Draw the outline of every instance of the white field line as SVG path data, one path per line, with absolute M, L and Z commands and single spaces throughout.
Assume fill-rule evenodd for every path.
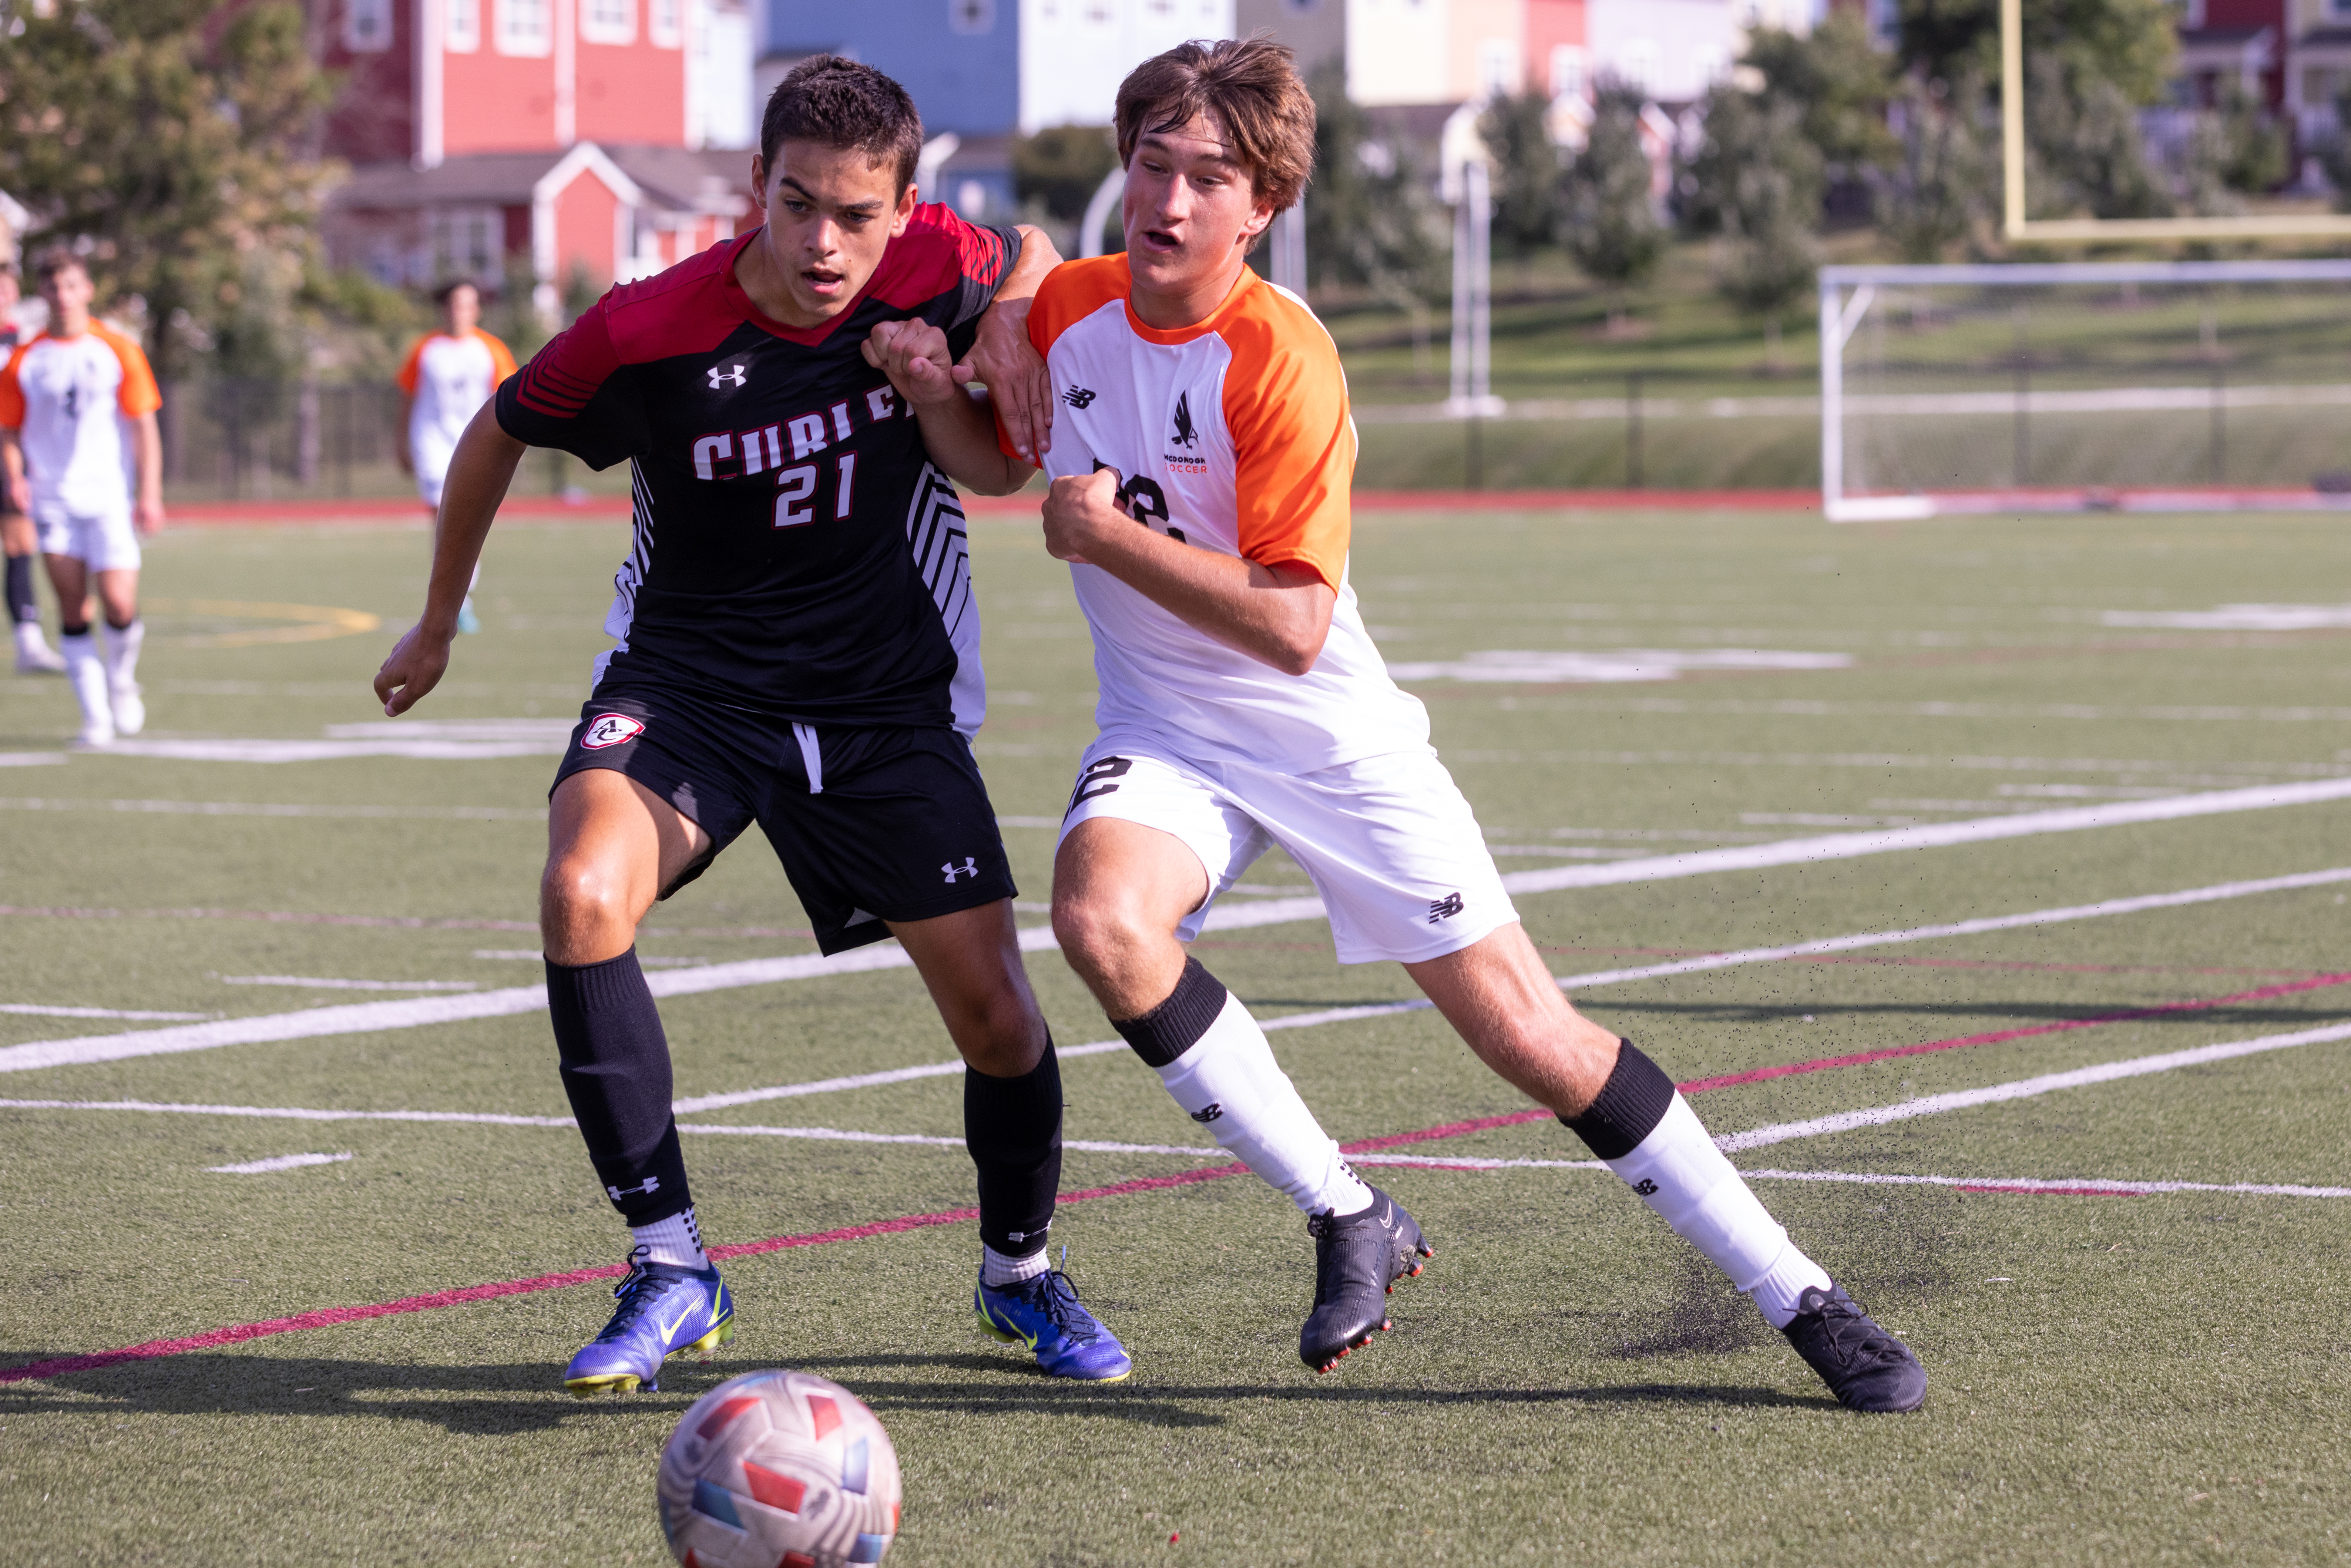
M 132 1020 L 181 1020 L 211 1019 L 218 1015 L 204 1012 L 107 1009 L 103 1008 L 11 1003 L 0 1005 L 0 1013 L 72 1018 L 111 1019 Z
M 51 752 L 0 752 L 0 767 L 19 767 L 61 765 L 68 761 L 67 754 Z
M 220 1046 L 454 1022 L 536 1010 L 546 1006 L 543 984 L 454 997 L 359 1004 L 218 1021 L 175 1030 L 145 1030 L 0 1048 L 0 1071 L 214 1048 Z M 2351 880 L 2349 867 L 1897 931 L 1860 934 L 1771 948 L 1755 948 L 1560 978 L 1566 990 L 1871 946 L 1962 936 L 2222 900 Z M 647 976 L 649 988 L 657 998 L 816 975 L 901 967 L 912 962 L 895 944 L 878 944 L 829 958 L 815 955 L 747 961 Z M 683 1099 L 674 1103 L 679 1113 L 943 1076 L 962 1071 L 959 1060 L 793 1084 Z M 1424 998 L 1405 1001 L 1321 1010 L 1261 1020 L 1269 1031 L 1388 1016 L 1427 1009 Z M 1118 1050 L 1123 1041 L 1108 1040 L 1061 1048 L 1056 1054 L 1073 1059 Z M 1049 926 L 1020 933 L 1024 952 L 1054 946 Z
M 2248 1183 L 2219 1184 L 2180 1181 L 2139 1181 L 2100 1178 L 2021 1178 L 1826 1171 L 1792 1171 L 1764 1168 L 1741 1171 L 1747 1178 L 1862 1185 L 1925 1185 L 1971 1188 L 1987 1187 L 2007 1191 L 2112 1194 L 2118 1196 L 2157 1195 L 2187 1192 L 2335 1198 L 2351 1197 L 2351 1186 L 2321 1186 Z
M 207 1168 L 209 1172 L 216 1174 L 256 1175 L 348 1161 L 354 1157 L 350 1153 L 306 1153 L 277 1156 L 250 1162 Z
M 455 1124 L 576 1129 L 574 1118 L 500 1113 L 397 1110 L 356 1110 L 148 1102 L 132 1100 L 92 1101 L 44 1099 L 0 1099 L 0 1109 L 114 1111 L 169 1114 L 188 1114 L 312 1122 L 373 1121 L 402 1123 Z
M 157 814 L 355 819 L 410 819 L 546 821 L 548 810 L 501 807 L 446 807 L 235 802 L 160 800 L 113 800 L 59 798 L 0 798 L 0 810 L 68 811 L 72 810 L 102 810 L 135 814 Z
M 219 976 L 221 984 L 296 988 L 301 988 L 407 992 L 470 992 L 478 988 L 475 981 L 385 981 L 349 978 L 262 975 L 239 977 Z
M 1907 1101 L 1717 1136 L 1715 1142 L 1728 1154 L 1795 1139 L 1813 1137 L 1977 1106 L 2032 1097 L 2054 1092 L 2310 1044 L 2351 1039 L 2351 1023 L 2213 1044 Z

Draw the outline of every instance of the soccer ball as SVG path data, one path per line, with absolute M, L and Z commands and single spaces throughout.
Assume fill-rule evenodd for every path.
M 830 1568 L 880 1563 L 897 1531 L 903 1492 L 894 1449 L 880 1420 L 849 1391 L 821 1377 L 794 1371 L 767 1371 L 729 1378 L 690 1406 L 663 1450 L 656 1486 L 661 1521 L 673 1555 L 687 1568 Z

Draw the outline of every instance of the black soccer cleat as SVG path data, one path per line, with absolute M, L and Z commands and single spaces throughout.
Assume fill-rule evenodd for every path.
M 1306 1366 L 1325 1374 L 1353 1349 L 1367 1343 L 1372 1334 L 1390 1328 L 1384 1301 L 1397 1279 L 1417 1276 L 1432 1253 L 1413 1217 L 1381 1190 L 1372 1187 L 1374 1203 L 1363 1213 L 1342 1217 L 1329 1212 L 1308 1218 L 1308 1230 L 1316 1241 L 1317 1285 L 1314 1309 L 1301 1329 L 1300 1354 Z
M 1843 1404 L 1855 1410 L 1870 1413 L 1897 1413 L 1917 1409 L 1925 1399 L 1928 1381 L 1923 1367 L 1910 1348 L 1878 1326 L 1842 1288 L 1834 1286 L 1825 1292 L 1813 1286 L 1801 1292 L 1798 1314 L 1782 1330 L 1797 1352 L 1820 1375 Z

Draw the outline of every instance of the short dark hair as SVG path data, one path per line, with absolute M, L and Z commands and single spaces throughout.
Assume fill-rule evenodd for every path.
M 480 286 L 471 278 L 458 278 L 443 283 L 434 290 L 431 298 L 435 305 L 445 306 L 458 289 L 464 288 L 475 290 L 478 298 L 482 293 Z
M 81 257 L 68 249 L 58 248 L 46 252 L 35 261 L 34 271 L 37 285 L 47 285 L 60 272 L 68 268 L 81 270 L 86 277 L 92 276 L 88 267 Z
M 829 54 L 805 59 L 785 76 L 766 104 L 761 131 L 761 156 L 771 174 L 779 145 L 786 141 L 806 141 L 838 150 L 862 152 L 877 163 L 893 163 L 899 195 L 914 182 L 925 137 L 921 118 L 910 96 L 897 81 L 867 65 Z
M 1235 159 L 1250 172 L 1253 193 L 1280 212 L 1295 204 L 1302 194 L 1315 159 L 1316 114 L 1312 97 L 1296 72 L 1290 49 L 1261 33 L 1248 39 L 1187 42 L 1144 62 L 1126 77 L 1116 94 L 1115 126 L 1121 164 L 1129 164 L 1142 135 L 1178 131 L 1205 113 L 1220 121 Z

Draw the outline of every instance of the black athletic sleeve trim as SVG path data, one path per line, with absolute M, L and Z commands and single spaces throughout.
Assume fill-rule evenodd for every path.
M 611 337 L 608 294 L 548 344 L 499 388 L 496 396 L 496 419 L 507 434 L 530 445 L 563 449 L 600 470 L 645 451 L 651 440 L 643 406 Z

